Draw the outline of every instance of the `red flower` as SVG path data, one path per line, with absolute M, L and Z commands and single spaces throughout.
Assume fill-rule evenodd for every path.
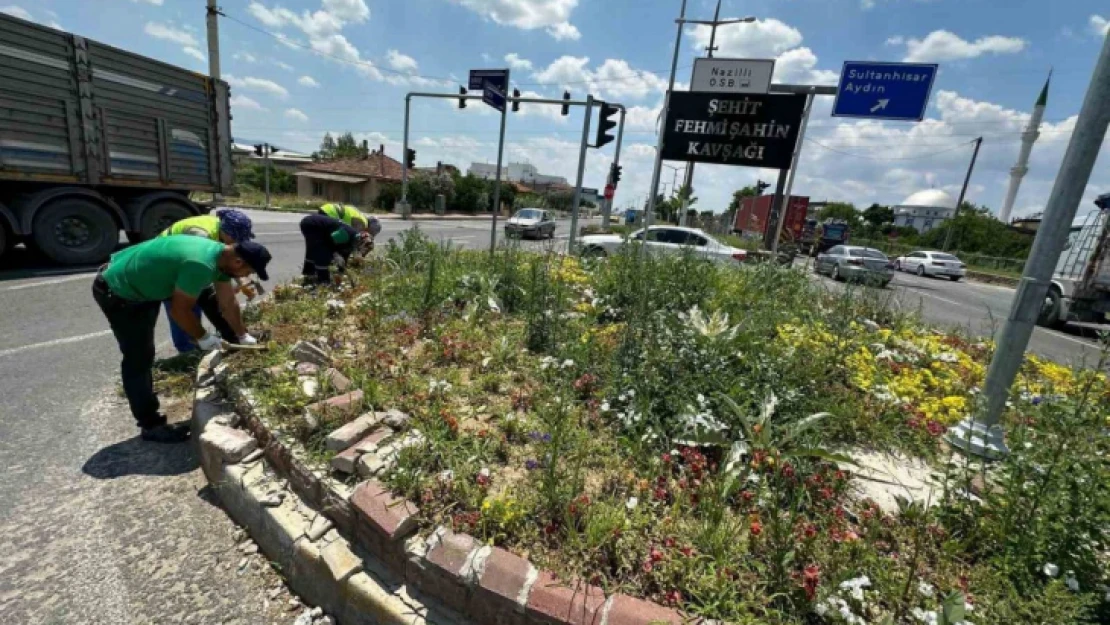
M 742 498 L 745 502 L 749 502 L 753 499 L 754 495 L 752 492 L 746 490 L 741 493 Z
M 669 537 L 665 539 L 664 543 L 665 547 L 669 548 L 673 548 L 675 546 L 675 542 L 674 538 L 670 537 Z
M 683 597 L 680 591 L 675 590 L 667 592 L 665 598 L 667 604 L 676 606 L 681 604 L 683 600 Z
M 817 532 L 817 527 L 813 524 L 807 524 L 804 529 L 805 536 L 808 538 L 812 538 L 816 536 Z
M 816 564 L 812 564 L 805 567 L 803 574 L 803 585 L 807 598 L 812 601 L 816 595 L 816 589 L 820 582 L 820 569 Z
M 788 463 L 784 463 L 782 467 L 782 471 L 783 475 L 787 478 L 793 478 L 795 474 L 795 470 L 792 465 Z
M 643 562 L 642 566 L 642 570 L 646 573 L 650 573 L 653 569 L 653 563 L 651 559 L 648 559 Z
M 670 453 L 663 453 L 661 457 L 662 461 L 666 464 L 670 464 L 672 462 L 672 458 Z
M 832 499 L 833 495 L 833 491 L 828 487 L 824 487 L 819 490 L 819 494 L 822 499 Z
M 751 535 L 755 536 L 759 536 L 762 531 L 762 524 L 758 521 L 752 521 L 750 525 L 750 531 Z
M 655 499 L 662 501 L 667 499 L 667 491 L 661 487 L 657 487 L 654 491 L 654 495 Z
M 476 480 L 477 484 L 484 487 L 489 485 L 490 481 L 491 481 L 489 476 L 482 474 L 476 475 Z
M 690 557 L 693 555 L 694 551 L 692 547 L 687 546 L 680 549 L 680 553 L 685 557 Z
M 926 426 L 927 430 L 929 434 L 935 437 L 939 437 L 946 432 L 945 426 L 939 422 L 935 420 L 929 420 Z
M 653 548 L 650 553 L 650 558 L 652 562 L 661 562 L 664 558 L 664 554 L 660 551 Z

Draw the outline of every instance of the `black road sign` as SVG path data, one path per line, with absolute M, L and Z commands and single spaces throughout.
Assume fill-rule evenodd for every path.
M 790 167 L 805 103 L 805 95 L 672 92 L 666 123 L 662 158 L 666 160 L 783 169 Z

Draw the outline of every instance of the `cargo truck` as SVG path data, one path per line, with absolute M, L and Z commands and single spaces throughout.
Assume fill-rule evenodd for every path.
M 62 265 L 103 262 L 116 247 L 122 230 L 131 242 L 149 239 L 176 220 L 208 211 L 190 200 L 190 192 L 233 193 L 228 85 L 204 75 L 0 13 L 0 255 L 20 241 Z
M 736 213 L 733 232 L 746 237 L 765 237 L 774 198 L 773 194 L 763 196 L 743 198 Z M 809 204 L 809 197 L 792 196 L 786 203 L 786 218 L 782 231 L 784 241 L 797 241 L 801 236 Z
M 1070 322 L 1105 323 L 1110 313 L 1110 193 L 1096 198 L 1095 203 L 1100 210 L 1089 214 L 1082 224 L 1072 229 L 1065 249 L 1061 255 L 1038 320 L 1039 326 L 1058 327 Z

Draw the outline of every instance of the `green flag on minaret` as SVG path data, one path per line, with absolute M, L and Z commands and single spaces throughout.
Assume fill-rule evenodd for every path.
M 1045 84 L 1035 105 L 1036 106 L 1046 106 L 1049 87 L 1050 82 L 1051 78 L 1051 69 Z

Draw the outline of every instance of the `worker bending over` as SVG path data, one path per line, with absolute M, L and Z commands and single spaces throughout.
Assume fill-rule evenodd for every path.
M 215 215 L 207 215 L 192 217 L 178 221 L 161 233 L 161 237 L 180 235 L 192 235 L 231 245 L 254 239 L 252 222 L 248 216 L 238 210 L 230 209 L 217 210 Z M 201 292 L 197 299 L 197 305 L 193 311 L 193 316 L 199 320 L 202 311 L 222 338 L 229 343 L 256 344 L 256 339 L 248 333 L 241 336 L 237 335 L 231 326 L 222 315 L 212 287 L 208 287 Z M 196 348 L 191 338 L 174 320 L 170 312 L 170 300 L 164 302 L 173 344 L 179 353 L 185 353 Z M 237 291 L 242 287 L 236 284 Z M 238 311 L 238 300 L 235 305 Z
M 300 228 L 305 240 L 305 256 L 302 273 L 307 283 L 327 284 L 331 282 L 330 265 L 334 262 L 342 272 L 347 262 L 356 247 L 361 247 L 365 253 L 372 245 L 372 237 L 363 222 L 355 221 L 360 227 L 355 227 L 338 219 L 321 214 L 305 216 L 300 223 Z
M 229 245 L 196 236 L 169 236 L 156 238 L 118 252 L 99 271 L 92 287 L 93 296 L 109 323 L 123 357 L 121 364 L 123 389 L 144 440 L 165 443 L 183 442 L 189 438 L 188 424 L 167 425 L 153 388 L 152 368 L 155 356 L 154 332 L 161 302 L 170 300 L 170 316 L 202 350 L 213 350 L 221 345 L 220 338 L 207 333 L 193 312 L 198 297 L 205 288 L 212 287 L 224 317 L 239 336 L 248 334 L 239 315 L 230 278 L 247 278 L 254 272 L 263 280 L 268 280 L 266 267 L 272 257 L 266 248 L 252 241 Z

